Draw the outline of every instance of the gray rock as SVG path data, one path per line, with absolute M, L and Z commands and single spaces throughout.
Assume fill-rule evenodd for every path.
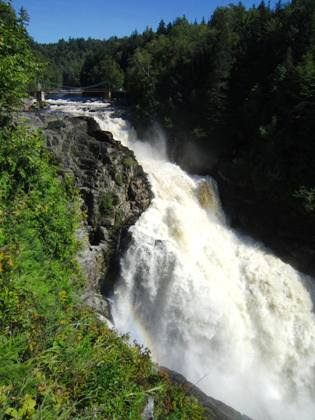
M 166 373 L 169 378 L 172 382 L 182 386 L 188 395 L 194 396 L 205 409 L 205 418 L 213 420 L 252 420 L 247 416 L 242 414 L 220 401 L 213 398 L 207 395 L 198 388 L 198 387 L 186 380 L 184 376 L 176 372 L 164 367 L 159 368 L 164 374 Z
M 71 175 L 74 179 L 74 183 L 80 192 L 82 200 L 82 210 L 87 216 L 78 233 L 82 243 L 82 249 L 77 258 L 88 281 L 88 289 L 110 293 L 116 278 L 119 273 L 120 243 L 125 243 L 124 238 L 127 234 L 128 229 L 148 207 L 152 198 L 152 194 L 148 180 L 142 168 L 137 162 L 133 152 L 114 139 L 111 133 L 102 131 L 96 121 L 89 117 L 71 117 L 59 112 L 34 112 L 20 114 L 22 118 L 26 119 L 31 126 L 42 130 L 48 148 L 52 153 L 59 168 L 61 176 Z
M 290 197 L 280 199 L 281 193 L 276 194 L 264 186 L 259 178 L 254 178 L 248 174 L 248 168 L 243 162 L 237 161 L 226 162 L 223 158 L 213 172 L 214 177 L 218 183 L 222 205 L 230 222 L 231 227 L 262 242 L 284 261 L 288 263 L 298 270 L 315 278 L 315 242 L 314 238 L 315 226 L 315 216 L 311 214 L 306 214 L 298 203 L 293 203 Z M 284 192 L 286 187 L 283 187 Z
M 147 403 L 141 416 L 142 420 L 153 420 L 154 416 L 154 398 L 150 396 L 148 399 Z
M 110 306 L 110 304 L 102 295 L 92 291 L 87 291 L 81 298 L 84 303 L 88 306 L 94 310 L 100 315 L 106 319 L 111 321 Z

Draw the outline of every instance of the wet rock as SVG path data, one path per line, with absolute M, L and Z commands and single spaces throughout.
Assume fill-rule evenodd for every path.
M 110 304 L 102 295 L 92 291 L 88 291 L 81 297 L 82 301 L 100 315 L 106 319 L 111 320 L 112 320 L 110 312 Z
M 46 140 L 47 147 L 52 153 L 59 168 L 62 176 L 71 175 L 77 188 L 79 189 L 82 200 L 82 210 L 86 215 L 86 219 L 79 230 L 78 235 L 82 242 L 82 248 L 78 256 L 79 262 L 88 281 L 89 290 L 97 291 L 101 290 L 110 293 L 119 271 L 120 244 L 125 242 L 120 240 L 128 229 L 148 207 L 152 198 L 152 194 L 148 180 L 142 168 L 137 162 L 133 152 L 114 139 L 111 133 L 102 131 L 96 121 L 90 117 L 75 117 L 56 112 L 39 112 L 35 113 L 25 113 L 21 116 L 26 118 L 31 126 L 41 129 Z
M 176 372 L 164 367 L 159 367 L 160 371 L 165 374 L 172 382 L 182 386 L 188 395 L 194 396 L 205 409 L 205 418 L 213 420 L 252 420 L 247 416 L 242 414 L 220 401 L 208 396 L 198 388 L 198 387 L 186 380 L 184 376 Z
M 144 420 L 153 420 L 154 416 L 154 398 L 150 396 L 148 399 L 147 403 L 141 416 L 141 419 Z
M 285 194 L 280 195 L 260 184 L 259 179 L 251 177 L 248 173 L 248 169 L 243 162 L 226 162 L 223 158 L 212 173 L 218 184 L 220 196 L 224 210 L 230 223 L 231 227 L 262 242 L 284 261 L 300 271 L 315 277 L 315 216 L 305 212 L 301 207 L 300 203 L 294 203 L 290 197 L 286 197 Z M 288 187 L 284 185 L 283 192 Z
M 85 224 L 80 227 L 77 233 L 77 236 L 80 241 L 81 245 L 81 249 L 78 253 L 78 261 L 82 271 L 85 277 L 88 281 L 87 287 L 96 290 L 98 289 L 98 285 L 100 278 L 102 278 L 106 269 L 104 254 L 106 251 L 106 244 L 105 240 L 101 246 L 95 246 L 91 244 L 90 236 L 88 231 L 89 227 Z

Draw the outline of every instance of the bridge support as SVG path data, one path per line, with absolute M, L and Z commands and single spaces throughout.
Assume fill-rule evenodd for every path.
M 41 107 L 43 103 L 45 100 L 45 92 L 41 90 L 40 90 L 36 92 L 36 99 L 40 107 Z

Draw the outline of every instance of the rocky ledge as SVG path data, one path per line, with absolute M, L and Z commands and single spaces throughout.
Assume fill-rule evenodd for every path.
M 96 121 L 89 117 L 75 117 L 62 114 L 46 112 L 31 113 L 22 114 L 31 126 L 42 130 L 48 148 L 53 154 L 62 176 L 68 175 L 73 176 L 75 185 L 79 190 L 82 200 L 82 208 L 87 217 L 77 235 L 84 246 L 79 255 L 79 262 L 88 281 L 87 289 L 83 298 L 87 304 L 97 310 L 101 316 L 110 317 L 108 307 L 102 296 L 110 293 L 118 273 L 120 256 L 128 241 L 128 229 L 150 205 L 152 194 L 148 180 L 142 168 L 136 160 L 133 152 L 114 139 L 111 133 L 102 131 Z
M 202 392 L 198 387 L 191 383 L 182 375 L 176 372 L 164 367 L 160 367 L 160 371 L 168 377 L 172 382 L 177 384 L 181 386 L 185 389 L 186 393 L 190 395 L 195 397 L 205 409 L 205 418 L 211 420 L 253 420 L 247 416 L 240 413 L 222 402 L 211 397 Z
M 244 163 L 228 161 L 221 159 L 212 173 L 218 184 L 223 207 L 228 217 L 232 227 L 262 242 L 284 261 L 288 263 L 300 271 L 315 278 L 315 215 L 307 213 L 298 202 L 294 203 L 291 197 L 287 197 L 285 193 L 277 194 L 275 191 L 286 191 L 287 184 L 281 189 L 278 185 L 273 192 L 261 184 L 261 180 L 255 179 Z

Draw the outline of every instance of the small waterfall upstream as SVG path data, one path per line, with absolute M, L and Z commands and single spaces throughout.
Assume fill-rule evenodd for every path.
M 177 166 L 167 160 L 162 136 L 158 133 L 147 143 L 137 141 L 135 133 L 123 119 L 114 116 L 109 108 L 91 104 L 95 112 L 92 114 L 104 130 L 111 131 L 116 139 L 132 149 L 148 175 L 154 194 L 152 204 L 131 229 L 132 241 L 121 263 L 121 277 L 114 292 L 112 313 L 116 328 L 150 349 L 153 357 L 158 363 L 180 372 L 205 392 L 258 420 L 315 420 L 315 319 L 313 310 L 314 288 L 311 280 L 277 258 L 260 244 L 246 237 L 242 237 L 231 230 L 226 222 L 214 181 L 210 178 L 189 176 Z M 54 101 L 51 107 L 78 114 L 90 112 L 80 104 Z

